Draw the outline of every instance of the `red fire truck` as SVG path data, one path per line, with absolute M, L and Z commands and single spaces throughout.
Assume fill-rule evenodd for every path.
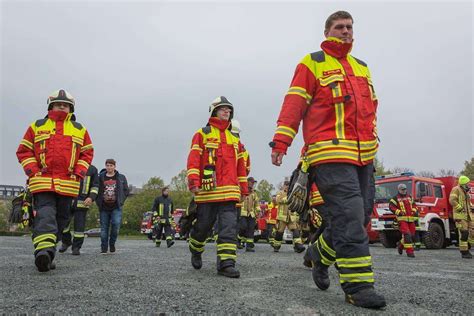
M 389 209 L 389 200 L 398 193 L 397 186 L 403 182 L 407 187 L 407 191 L 414 198 L 420 217 L 420 229 L 422 241 L 426 248 L 431 249 L 437 249 L 444 248 L 452 244 L 457 244 L 457 231 L 454 224 L 452 208 L 449 202 L 449 195 L 453 187 L 457 185 L 457 178 L 452 176 L 447 177 L 429 178 L 416 176 L 410 172 L 377 177 L 376 182 L 376 189 L 374 210 L 371 221 L 371 229 L 375 231 L 379 232 L 380 240 L 385 247 L 390 248 L 395 248 L 397 242 L 401 237 L 396 222 L 396 216 Z M 472 202 L 474 202 L 474 181 L 470 182 L 471 189 L 470 193 Z

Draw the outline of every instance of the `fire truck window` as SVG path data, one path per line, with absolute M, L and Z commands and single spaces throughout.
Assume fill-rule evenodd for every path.
M 435 197 L 440 198 L 442 198 L 443 197 L 442 190 L 441 186 L 437 185 L 434 186 Z
M 430 184 L 428 186 L 428 196 L 433 196 L 433 186 L 434 185 Z

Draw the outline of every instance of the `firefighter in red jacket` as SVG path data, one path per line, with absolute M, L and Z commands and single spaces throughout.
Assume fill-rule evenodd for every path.
M 417 210 L 412 197 L 407 192 L 407 188 L 405 184 L 402 183 L 397 186 L 398 194 L 389 201 L 389 209 L 397 216 L 397 220 L 402 238 L 397 244 L 397 248 L 400 255 L 403 253 L 403 249 L 405 249 L 407 256 L 413 258 L 415 257 L 414 250 L 414 244 L 416 231 L 415 220 L 415 215 Z
M 29 187 L 33 195 L 36 214 L 34 220 L 32 240 L 34 245 L 35 264 L 40 272 L 45 272 L 55 268 L 54 260 L 56 249 L 56 243 L 60 241 L 62 232 L 68 222 L 72 199 L 79 195 L 80 180 L 85 177 L 93 156 L 93 147 L 88 132 L 83 125 L 75 121 L 74 109 L 75 103 L 74 98 L 64 90 L 59 90 L 52 93 L 47 99 L 48 109 L 47 116 L 32 123 L 28 128 L 17 150 L 18 159 L 29 179 Z
M 269 203 L 267 209 L 267 234 L 269 243 L 273 248 L 277 220 L 278 210 L 277 206 L 278 206 L 276 199 L 276 195 L 272 195 L 272 202 Z
M 272 150 L 272 163 L 279 166 L 283 158 L 296 135 L 301 121 L 304 141 L 307 147 L 306 156 L 310 165 L 310 181 L 316 183 L 325 201 L 330 207 L 328 219 L 332 224 L 324 230 L 320 246 L 313 256 L 313 280 L 320 289 L 325 290 L 329 287 L 328 267 L 335 262 L 337 263 L 340 283 L 345 293 L 346 301 L 354 305 L 369 308 L 380 308 L 386 305 L 384 297 L 376 293 L 367 233 L 363 224 L 368 202 L 370 179 L 373 174 L 373 163 L 378 147 L 376 124 L 377 99 L 375 94 L 369 69 L 365 63 L 349 54 L 352 48 L 353 18 L 348 12 L 338 11 L 328 17 L 324 32 L 326 39 L 321 45 L 322 50 L 305 56 L 297 66 L 291 85 L 285 97 L 277 123 L 277 128 L 271 144 Z
M 246 166 L 243 157 L 243 147 L 238 137 L 232 134 L 230 121 L 234 113 L 233 106 L 226 97 L 222 96 L 215 99 L 209 108 L 210 116 L 207 126 L 198 130 L 193 137 L 187 164 L 187 174 L 189 190 L 194 193 L 194 199 L 197 204 L 197 219 L 192 228 L 189 240 L 189 247 L 192 254 L 191 260 L 192 266 L 196 269 L 200 269 L 202 265 L 201 255 L 204 250 L 205 241 L 209 231 L 218 217 L 217 262 L 218 274 L 237 279 L 241 274 L 235 267 L 237 243 L 237 216 L 236 203 L 248 194 Z

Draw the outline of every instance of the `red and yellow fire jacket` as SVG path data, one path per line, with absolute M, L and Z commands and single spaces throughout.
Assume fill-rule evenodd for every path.
M 404 195 L 398 194 L 389 201 L 389 207 L 390 211 L 394 213 L 397 217 L 397 221 L 415 222 L 418 216 L 416 207 L 413 198 L 409 195 Z
M 310 207 L 316 207 L 316 206 L 324 204 L 324 201 L 321 195 L 317 186 L 313 183 L 311 187 L 310 196 Z
M 86 174 L 93 157 L 93 146 L 86 128 L 81 124 L 76 122 L 73 114 L 60 111 L 49 111 L 46 118 L 38 120 L 30 125 L 23 138 L 16 152 L 19 161 L 29 179 L 29 187 L 32 193 L 53 191 L 61 195 L 76 197 L 79 193 L 80 181 Z
M 349 55 L 352 43 L 344 43 L 335 38 L 330 37 L 321 44 L 322 50 L 305 56 L 297 66 L 291 85 L 285 97 L 277 123 L 277 127 L 273 140 L 272 148 L 273 152 L 286 153 L 298 131 L 300 122 L 303 121 L 303 137 L 307 149 L 306 154 L 310 165 L 331 162 L 341 162 L 359 165 L 366 165 L 374 159 L 378 146 L 376 122 L 377 99 L 375 94 L 369 69 L 365 63 Z
M 276 224 L 277 222 L 277 217 L 278 213 L 277 204 L 273 204 L 272 202 L 268 205 L 267 212 L 268 212 L 267 219 L 267 223 L 270 224 Z
M 247 175 L 245 163 L 243 155 L 244 151 L 239 139 L 228 130 L 229 121 L 222 121 L 215 117 L 209 118 L 209 125 L 199 130 L 194 134 L 187 162 L 187 176 L 189 189 L 196 188 L 201 188 L 201 183 L 205 166 L 211 163 L 215 166 L 215 175 L 216 185 L 214 189 L 210 191 L 200 191 L 196 193 L 194 198 L 197 203 L 222 202 L 225 201 L 240 201 L 241 197 L 248 195 Z

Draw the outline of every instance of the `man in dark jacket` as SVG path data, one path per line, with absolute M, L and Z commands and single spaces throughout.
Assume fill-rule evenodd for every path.
M 154 234 L 156 238 L 155 243 L 156 243 L 156 247 L 160 247 L 161 243 L 162 232 L 164 229 L 164 232 L 168 248 L 174 244 L 171 227 L 171 221 L 173 221 L 174 206 L 172 201 L 169 195 L 169 188 L 165 186 L 162 190 L 162 195 L 156 198 L 152 207 L 153 215 Z
M 58 252 L 63 253 L 72 245 L 72 255 L 80 255 L 80 249 L 83 245 L 87 211 L 92 204 L 97 199 L 99 181 L 97 168 L 90 164 L 85 177 L 81 180 L 78 198 L 73 199 L 71 210 L 72 215 L 74 218 L 74 236 L 71 235 L 70 228 L 70 220 L 63 232 L 62 245 Z
M 129 189 L 126 177 L 118 172 L 116 169 L 116 161 L 113 159 L 107 159 L 105 163 L 106 168 L 102 170 L 99 175 L 99 190 L 96 202 L 99 208 L 100 213 L 101 235 L 101 253 L 106 254 L 109 246 L 111 254 L 116 251 L 115 244 L 121 223 L 122 215 L 122 208 L 129 193 Z

